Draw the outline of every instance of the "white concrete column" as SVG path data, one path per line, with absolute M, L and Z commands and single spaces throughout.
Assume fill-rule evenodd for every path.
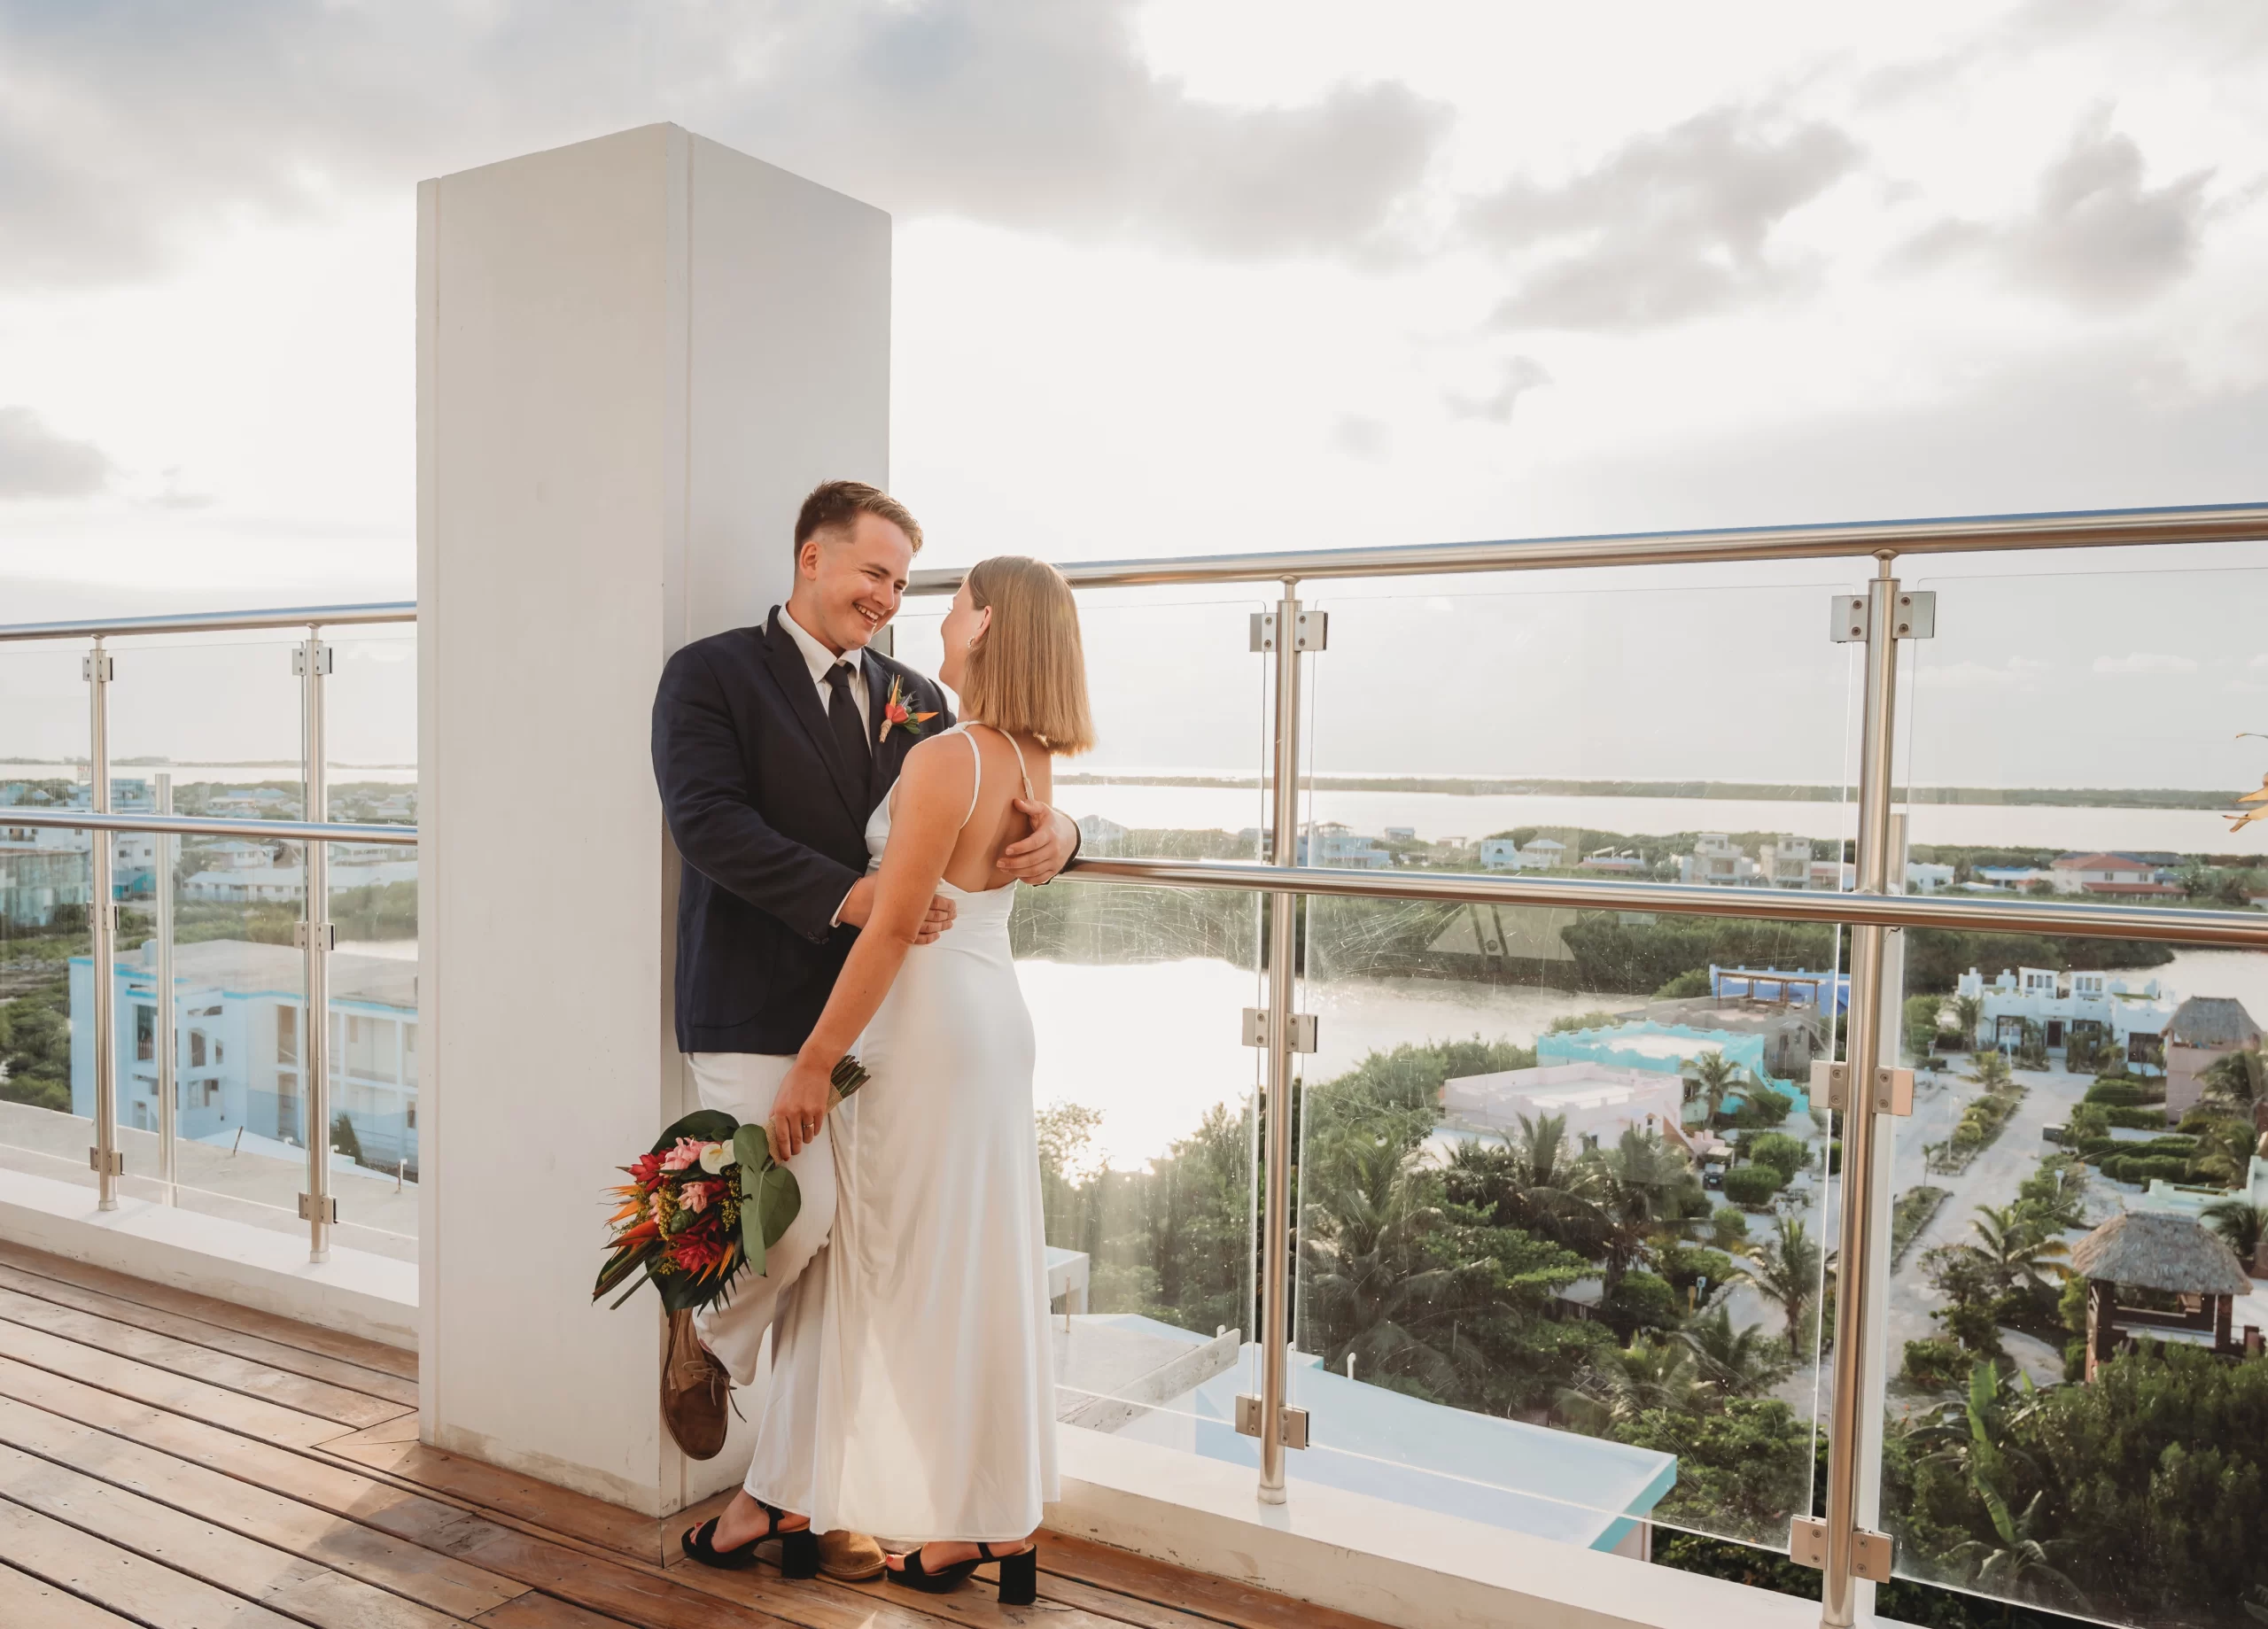
M 678 1455 L 656 1413 L 662 1322 L 650 1292 L 617 1313 L 587 1297 L 602 1252 L 601 1190 L 693 1100 L 670 1026 L 675 867 L 649 766 L 649 710 L 664 658 L 686 640 L 757 619 L 787 591 L 796 504 L 822 478 L 887 479 L 889 221 L 882 212 L 670 125 L 656 125 L 424 182 L 418 210 L 418 570 L 421 678 L 422 1431 L 425 1440 L 656 1514 L 740 1479 L 748 1444 L 698 1466 Z

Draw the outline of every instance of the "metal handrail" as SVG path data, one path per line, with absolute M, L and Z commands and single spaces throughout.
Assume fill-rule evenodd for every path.
M 1058 563 L 1073 587 L 1115 587 L 1480 572 L 1598 566 L 1685 563 L 1915 554 L 1963 553 L 2268 539 L 2268 503 L 1923 519 L 1837 524 L 1568 536 L 1522 539 Z M 951 593 L 968 568 L 944 567 L 913 572 L 908 595 Z
M 1870 924 L 1890 927 L 2141 939 L 2227 948 L 2268 950 L 2268 912 L 2160 908 L 2029 899 L 2008 901 L 1599 880 L 1496 877 L 1452 873 L 1355 871 L 1247 862 L 1080 858 L 1061 873 L 1067 878 L 1199 889 L 1224 889 L 1319 896 L 1624 911 L 1818 924 Z
M 333 626 L 415 622 L 418 612 L 414 601 L 192 613 L 161 617 L 101 619 L 89 621 L 0 624 L 0 642 L 85 638 L 89 639 L 151 634 Z
M 2158 508 L 1774 527 L 1562 536 L 1534 539 L 1063 562 L 1058 567 L 1075 587 L 1112 587 L 1456 573 L 1601 566 L 1865 556 L 1880 554 L 1958 553 L 2268 540 L 2268 504 Z M 0 642 L 413 622 L 418 609 L 413 601 L 392 601 L 0 625 Z M 966 566 L 915 570 L 909 580 L 908 595 L 947 594 L 959 588 Z
M 215 817 L 99 815 L 85 811 L 35 811 L 12 805 L 0 806 L 0 826 L 27 826 L 58 829 L 155 834 L 206 837 L 245 837 L 272 841 L 372 842 L 414 847 L 420 840 L 417 826 L 396 824 L 243 819 Z

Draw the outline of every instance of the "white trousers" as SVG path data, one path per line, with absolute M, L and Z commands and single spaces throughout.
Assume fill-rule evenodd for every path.
M 825 1251 L 836 1211 L 836 1178 L 830 1130 L 826 1126 L 787 1164 L 801 1189 L 801 1206 L 796 1220 L 766 1253 L 765 1276 L 741 1275 L 726 1304 L 696 1313 L 695 1328 L 704 1346 L 726 1366 L 736 1387 L 753 1383 L 767 1329 L 818 1315 L 826 1296 Z M 687 1059 L 703 1107 L 728 1113 L 744 1123 L 767 1121 L 777 1090 L 794 1061 L 793 1057 L 741 1053 L 688 1054 Z M 794 1360 L 797 1351 L 816 1358 L 816 1341 L 784 1341 L 774 1334 L 775 1363 L 760 1426 L 760 1439 L 795 1464 L 809 1461 L 807 1443 L 817 1408 L 816 1375 Z

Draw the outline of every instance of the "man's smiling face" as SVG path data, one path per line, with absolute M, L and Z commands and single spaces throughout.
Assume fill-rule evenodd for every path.
M 849 528 L 821 531 L 805 541 L 797 559 L 797 576 L 789 603 L 799 624 L 837 654 L 864 647 L 898 609 L 914 553 L 910 539 L 898 524 L 862 510 Z

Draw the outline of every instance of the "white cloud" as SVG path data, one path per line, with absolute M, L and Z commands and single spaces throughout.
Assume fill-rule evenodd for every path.
M 1648 329 L 1786 292 L 1801 278 L 1801 266 L 1770 251 L 1769 237 L 1783 219 L 1829 188 L 1856 166 L 1860 150 L 1847 134 L 1820 120 L 1792 121 L 1729 105 L 1700 114 L 1665 130 L 1639 136 L 1565 182 L 1547 186 L 1520 177 L 1465 206 L 1464 228 L 1479 241 L 1511 253 L 1518 267 L 1514 285 L 1495 318 L 1501 326 L 1604 330 Z
M 2211 170 L 2194 170 L 2155 188 L 2146 186 L 2143 151 L 2131 136 L 2112 130 L 2110 106 L 2101 104 L 2082 120 L 2069 145 L 2042 174 L 2031 207 L 2012 220 L 1996 225 L 1951 218 L 1926 230 L 1900 251 L 1897 262 L 1917 269 L 1977 256 L 1996 262 L 2007 275 L 2084 309 L 2104 311 L 2127 308 L 2163 291 L 2191 271 L 2197 260 L 2207 210 L 2205 190 Z
M 2196 672 L 2200 667 L 2196 659 L 2173 655 L 2136 652 L 2122 655 L 2098 655 L 2093 661 L 2092 670 L 2099 675 L 2184 675 Z
M 0 499 L 84 498 L 101 493 L 111 485 L 116 472 L 109 456 L 92 442 L 72 438 L 55 431 L 34 408 L 17 406 L 0 407 Z

